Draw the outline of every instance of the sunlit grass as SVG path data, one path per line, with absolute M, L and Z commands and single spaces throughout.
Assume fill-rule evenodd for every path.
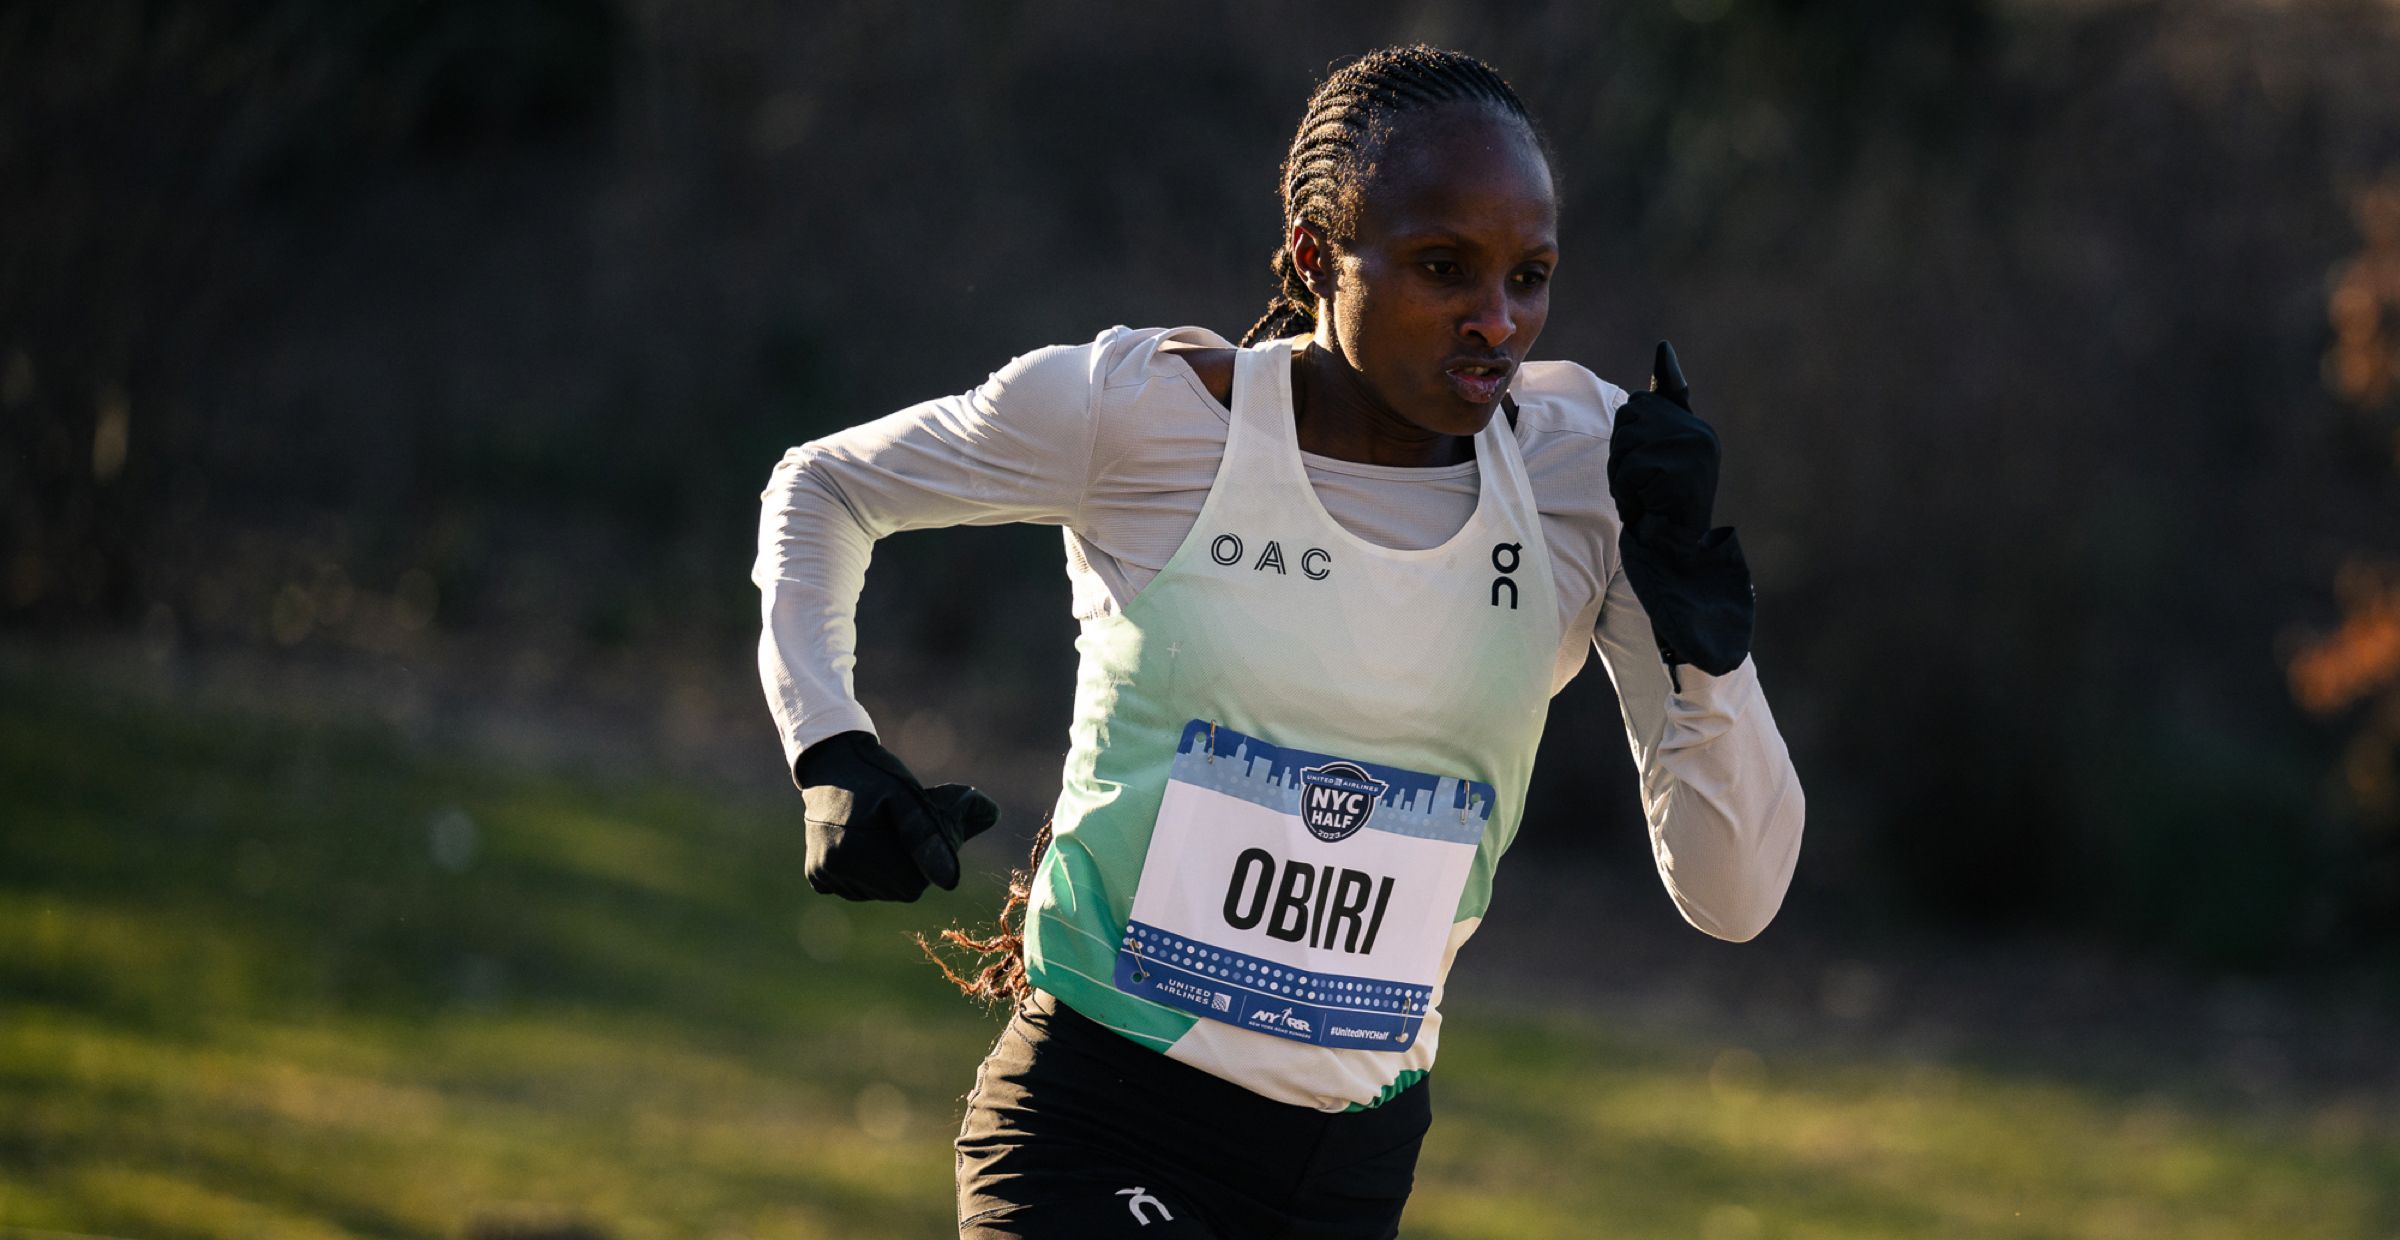
M 1559 1020 L 1520 1018 L 1471 1026 L 1445 1048 L 1445 1077 L 1462 1084 L 1444 1094 L 1431 1176 L 1444 1190 L 1421 1194 L 1412 1219 L 1429 1233 L 1462 1236 L 1621 1234 L 1739 1236 L 2386 1236 L 2394 1234 L 2400 1151 L 2389 1125 L 2348 1108 L 2236 1114 L 2156 1093 L 2128 1096 L 2014 1075 L 1875 1057 L 1761 1056 L 1727 1045 L 1641 1046 Z
M 6 684 L 0 727 L 0 1226 L 136 1236 L 438 1236 L 577 1225 L 606 1236 L 879 1237 L 949 1233 L 949 1132 L 993 1023 L 945 993 L 904 932 L 991 906 L 990 886 L 920 907 L 850 906 L 806 896 L 792 809 L 631 779 L 525 774 L 427 754 L 377 734 L 82 702 L 53 686 Z M 1635 1036 L 1565 1013 L 1464 1011 L 1448 1023 L 1435 1127 L 1408 1232 L 1423 1237 L 1668 1236 L 2378 1237 L 2400 1233 L 2400 1144 L 2387 1113 L 2359 1104 L 2246 1111 L 2193 1091 L 2157 1094 L 1882 1053 L 1836 1058 Z

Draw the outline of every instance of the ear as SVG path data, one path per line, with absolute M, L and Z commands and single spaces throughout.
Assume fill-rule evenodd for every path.
M 1302 282 L 1321 302 L 1328 297 L 1333 287 L 1330 247 L 1315 226 L 1305 222 L 1295 222 L 1292 226 L 1288 247 L 1291 263 Z

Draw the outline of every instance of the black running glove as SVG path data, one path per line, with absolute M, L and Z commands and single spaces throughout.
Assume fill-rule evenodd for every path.
M 944 784 L 928 789 L 869 733 L 851 730 L 810 745 L 795 762 L 795 777 L 803 791 L 806 826 L 805 877 L 815 891 L 854 900 L 915 901 L 930 881 L 946 890 L 955 889 L 959 878 L 958 852 L 961 844 L 997 824 L 1000 808 L 987 796 L 965 784 Z
M 1716 676 L 1732 672 L 1748 654 L 1754 606 L 1751 580 L 1733 528 L 1710 526 L 1719 472 L 1720 448 L 1717 433 L 1691 413 L 1689 390 L 1670 344 L 1659 342 L 1650 392 L 1634 393 L 1615 415 L 1607 471 L 1609 487 L 1621 517 L 1620 552 L 1626 575 L 1650 619 L 1661 657 L 1671 670 L 1685 663 Z

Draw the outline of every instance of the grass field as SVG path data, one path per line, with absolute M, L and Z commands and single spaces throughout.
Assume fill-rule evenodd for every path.
M 988 890 L 912 907 L 848 906 L 806 895 L 791 803 L 747 802 L 638 778 L 535 775 L 414 749 L 380 733 L 96 703 L 56 681 L 0 686 L 0 1229 L 153 1237 L 343 1236 L 910 1237 L 950 1232 L 948 1135 L 993 1021 L 945 994 L 903 932 L 989 908 Z M 2221 1101 L 1885 1055 L 1757 1054 L 1722 1041 L 1645 1039 L 1559 1012 L 1461 1010 L 1446 1031 L 1436 1125 L 1405 1234 L 1415 1237 L 2382 1237 L 2400 1235 L 2400 1134 L 2389 1114 L 2358 1105 L 2235 1109 Z

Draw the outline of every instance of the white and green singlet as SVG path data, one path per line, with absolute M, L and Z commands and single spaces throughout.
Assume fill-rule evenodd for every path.
M 1096 1021 L 1269 1098 L 1324 1109 L 1373 1104 L 1422 1075 L 1435 1059 L 1443 975 L 1487 908 L 1494 866 L 1516 832 L 1550 694 L 1549 674 L 1560 636 L 1548 555 L 1512 431 L 1498 416 L 1475 438 L 1481 490 L 1472 515 L 1446 542 L 1420 550 L 1394 550 L 1356 538 L 1325 513 L 1303 471 L 1290 400 L 1291 341 L 1271 341 L 1237 353 L 1228 436 L 1216 478 L 1188 535 L 1163 568 L 1124 608 L 1083 622 L 1079 684 L 1064 782 L 1027 923 L 1028 977 Z

